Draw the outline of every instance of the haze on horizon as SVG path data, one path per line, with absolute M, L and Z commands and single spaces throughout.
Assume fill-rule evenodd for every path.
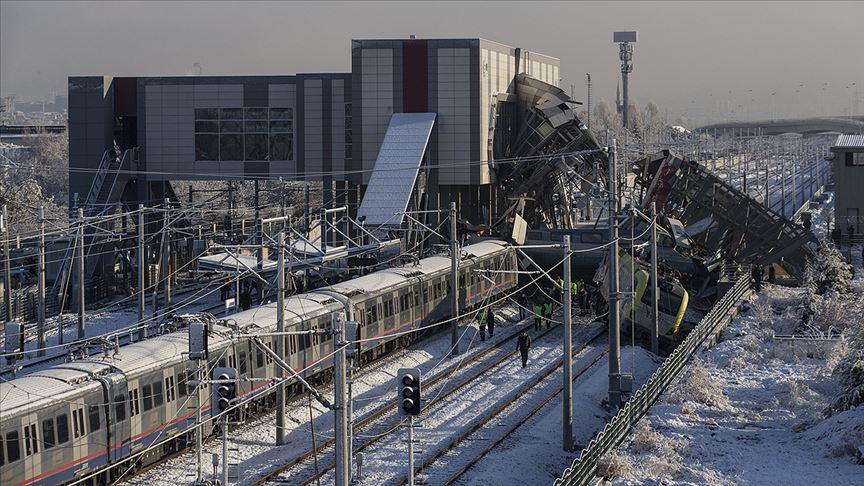
M 631 99 L 643 107 L 650 100 L 669 113 L 670 121 L 681 115 L 696 125 L 718 120 L 861 114 L 864 109 L 864 67 L 861 51 L 864 46 L 864 2 L 457 2 L 123 2 L 23 1 L 1 0 L 0 5 L 0 95 L 43 98 L 66 91 L 66 77 L 72 75 L 189 75 L 197 62 L 204 75 L 294 74 L 300 72 L 350 72 L 350 39 L 355 38 L 405 38 L 414 33 L 418 38 L 481 37 L 561 58 L 561 87 L 567 91 L 574 84 L 576 99 L 586 99 L 585 72 L 592 73 L 592 100 L 604 99 L 613 107 L 619 71 L 618 49 L 611 39 L 614 30 L 639 30 L 631 82 Z

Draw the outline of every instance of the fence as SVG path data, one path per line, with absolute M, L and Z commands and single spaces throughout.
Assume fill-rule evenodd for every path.
M 738 280 L 711 309 L 691 332 L 655 372 L 648 381 L 628 400 L 624 406 L 582 452 L 555 482 L 555 486 L 587 485 L 595 476 L 598 460 L 622 442 L 638 421 L 650 408 L 665 390 L 675 379 L 698 348 L 709 338 L 716 334 L 727 317 L 728 313 L 750 287 L 749 277 L 745 277 Z

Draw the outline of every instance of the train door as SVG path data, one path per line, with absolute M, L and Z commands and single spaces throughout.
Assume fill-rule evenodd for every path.
M 124 376 L 111 376 L 107 378 L 109 385 L 110 404 L 108 414 L 110 418 L 109 426 L 111 429 L 110 460 L 115 461 L 119 458 L 125 455 L 124 449 L 128 448 L 128 442 L 130 438 L 130 423 L 128 409 L 128 387 Z
M 136 438 L 142 433 L 142 420 L 139 380 L 135 379 L 130 381 L 128 385 L 127 405 L 128 418 L 129 422 L 130 444 L 133 448 L 136 444 Z
M 89 436 L 88 437 L 86 420 L 87 414 L 87 404 L 82 400 L 72 402 L 70 419 L 72 447 L 75 461 L 79 461 L 88 455 Z
M 42 470 L 42 454 L 40 454 L 43 448 L 42 440 L 39 436 L 40 423 L 39 425 L 37 415 L 35 412 L 22 417 L 21 423 L 22 427 L 22 450 L 24 462 L 24 469 L 25 477 L 30 478 L 35 477 L 40 475 Z

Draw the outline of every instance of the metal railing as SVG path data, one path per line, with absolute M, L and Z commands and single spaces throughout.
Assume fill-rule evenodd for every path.
M 554 482 L 555 486 L 585 485 L 595 478 L 598 460 L 619 445 L 627 436 L 641 417 L 645 415 L 651 407 L 671 383 L 675 380 L 690 358 L 707 339 L 716 335 L 727 318 L 729 312 L 750 287 L 749 277 L 745 276 L 739 279 L 710 310 L 699 323 L 638 391 L 631 396 L 624 406 L 601 431 L 594 437 L 576 460 L 564 471 L 563 475 Z

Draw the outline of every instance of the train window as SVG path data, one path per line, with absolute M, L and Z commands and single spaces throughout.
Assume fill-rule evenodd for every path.
M 581 243 L 602 243 L 602 235 L 599 233 L 582 233 L 581 236 Z
M 222 358 L 220 358 L 218 362 L 218 367 L 222 367 L 222 368 L 226 367 L 226 361 L 224 357 Z
M 256 360 L 255 367 L 258 368 L 262 368 L 265 366 L 264 361 L 264 355 L 263 351 L 259 348 L 257 350 L 256 348 L 255 362 Z
M 174 376 L 169 377 L 165 378 L 165 390 L 166 402 L 170 402 L 175 399 Z
M 44 449 L 47 450 L 51 448 L 55 445 L 55 436 L 54 419 L 46 419 L 42 421 L 42 440 L 44 445 Z
M 414 305 L 415 307 L 419 307 L 420 305 L 420 293 L 418 292 L 412 292 L 413 297 L 414 301 Z
M 186 374 L 184 371 L 176 375 L 177 393 L 178 396 L 183 397 L 188 394 Z
M 152 385 L 148 384 L 142 386 L 141 390 L 143 395 L 143 405 L 144 411 L 150 411 L 153 407 L 153 402 Z
M 284 339 L 284 337 L 280 337 L 278 338 L 274 338 L 274 340 L 266 342 L 268 348 L 272 351 L 274 348 L 276 342 L 275 339 L 280 339 Z M 265 358 L 268 365 L 273 363 L 273 360 L 270 354 L 267 354 Z
M 85 435 L 84 426 L 83 413 L 83 409 L 77 409 L 73 411 L 73 423 L 74 437 L 78 438 Z
M 130 392 L 129 399 L 130 397 L 130 416 L 134 416 L 140 413 L 139 402 L 139 390 L 136 388 Z
M 62 414 L 57 417 L 56 421 L 57 435 L 57 445 L 66 443 L 69 439 L 69 430 L 68 417 L 66 414 Z
M 125 396 L 121 394 L 114 397 L 116 421 L 119 422 L 125 420 Z
M 237 354 L 239 355 L 238 360 L 239 358 L 239 373 L 242 375 L 247 373 L 247 356 L 246 352 L 242 351 L 241 351 Z
M 91 433 L 101 428 L 100 413 L 100 406 L 91 405 L 88 409 L 89 426 Z
M 303 345 L 302 348 L 305 349 L 311 347 L 311 336 L 307 334 L 302 336 Z
M 163 386 L 161 381 L 158 381 L 152 384 L 153 391 L 153 395 L 154 407 L 158 407 L 163 405 L 164 400 L 163 391 Z
M 8 458 L 8 462 L 11 463 L 20 459 L 20 448 L 19 431 L 12 431 L 6 434 L 6 446 Z
M 38 453 L 38 441 L 36 429 L 36 424 L 32 424 L 24 427 L 24 436 L 25 448 L 26 456 L 28 456 Z
M 550 233 L 550 241 L 563 241 L 563 237 L 564 235 L 560 233 Z
M 5 456 L 4 449 L 5 451 L 4 441 L 2 440 L 2 436 L 0 436 L 0 467 L 2 467 L 5 463 Z
M 289 342 L 290 354 L 294 354 L 297 352 L 296 341 L 295 337 L 294 336 L 290 336 L 288 340 Z

